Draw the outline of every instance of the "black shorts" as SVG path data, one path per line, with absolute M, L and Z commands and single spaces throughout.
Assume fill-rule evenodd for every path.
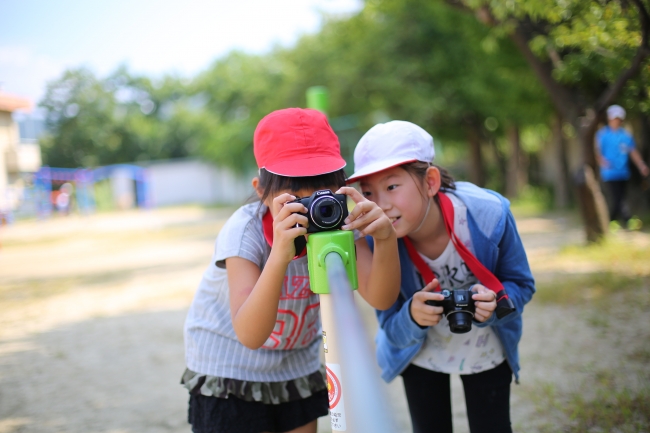
M 192 426 L 193 433 L 249 433 L 272 432 L 286 432 L 307 424 L 328 413 L 328 390 L 322 390 L 305 399 L 276 404 L 268 404 L 245 401 L 232 396 L 227 399 L 200 395 L 190 395 L 188 417 L 188 421 Z

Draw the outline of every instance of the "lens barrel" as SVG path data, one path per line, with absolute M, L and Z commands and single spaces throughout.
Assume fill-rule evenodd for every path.
M 317 197 L 311 204 L 309 211 L 313 223 L 320 228 L 325 230 L 334 228 L 341 222 L 343 211 L 341 203 L 332 197 L 325 196 L 321 197 Z
M 452 311 L 447 314 L 447 318 L 449 323 L 450 331 L 453 333 L 461 334 L 469 332 L 471 330 L 473 314 L 466 311 Z

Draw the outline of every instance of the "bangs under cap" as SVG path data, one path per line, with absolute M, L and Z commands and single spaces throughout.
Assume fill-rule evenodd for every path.
M 344 168 L 346 164 L 340 153 L 340 146 L 338 138 L 330 126 L 325 115 L 319 111 L 311 109 L 290 108 L 275 111 L 267 115 L 258 123 L 254 136 L 254 153 L 259 169 L 263 168 L 274 174 L 290 177 L 300 177 L 315 176 L 334 172 Z
M 434 145 L 432 136 L 420 127 L 410 122 L 397 120 L 373 126 L 360 140 L 355 150 L 354 155 L 355 173 L 347 179 L 348 184 L 354 182 L 360 178 L 406 163 L 418 161 L 429 163 L 433 162 L 435 155 Z

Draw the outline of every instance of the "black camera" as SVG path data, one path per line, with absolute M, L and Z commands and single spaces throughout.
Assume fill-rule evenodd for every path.
M 344 194 L 335 194 L 328 190 L 318 190 L 308 197 L 299 198 L 289 203 L 302 203 L 307 209 L 307 213 L 300 213 L 307 216 L 309 224 L 307 229 L 307 233 L 314 233 L 340 229 L 348 215 L 347 202 L 347 196 Z
M 424 301 L 427 305 L 438 306 L 443 306 L 443 314 L 447 317 L 449 324 L 450 332 L 460 334 L 470 332 L 475 310 L 475 302 L 472 297 L 472 295 L 479 292 L 472 291 L 470 287 L 450 290 L 445 289 L 440 292 L 444 297 L 443 301 L 431 300 Z

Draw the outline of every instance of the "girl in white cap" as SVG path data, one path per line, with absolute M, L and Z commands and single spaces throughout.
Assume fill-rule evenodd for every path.
M 319 361 L 321 342 L 319 314 L 319 297 L 310 291 L 307 256 L 298 249 L 297 239 L 303 239 L 308 225 L 305 206 L 292 200 L 311 195 L 315 190 L 328 189 L 350 196 L 356 203 L 341 229 L 356 230 L 373 237 L 378 253 L 372 254 L 363 236 L 356 243 L 358 261 L 359 293 L 375 308 L 389 308 L 399 293 L 399 263 L 395 230 L 388 219 L 374 203 L 365 199 L 353 188 L 345 187 L 344 161 L 340 154 L 339 142 L 323 114 L 315 110 L 293 108 L 272 112 L 260 121 L 254 134 L 254 150 L 260 173 L 252 182 L 260 201 L 242 206 L 229 219 L 220 232 L 210 264 L 204 274 L 189 311 L 185 324 L 186 370 L 181 381 L 190 393 L 188 420 L 194 433 L 249 433 L 272 432 L 316 433 L 317 418 L 328 414 L 328 392 Z
M 535 292 L 533 277 L 507 200 L 498 194 L 465 182 L 455 182 L 444 169 L 432 165 L 434 150 L 432 136 L 416 125 L 401 120 L 373 126 L 360 140 L 354 153 L 355 171 L 347 183 L 358 182 L 363 195 L 377 204 L 391 220 L 397 234 L 401 268 L 401 295 L 390 309 L 377 312 L 380 328 L 376 339 L 378 360 L 384 380 L 389 381 L 402 374 L 414 432 L 452 433 L 452 419 L 449 374 L 459 374 L 463 381 L 469 424 L 472 433 L 494 433 L 511 432 L 509 408 L 510 385 L 513 373 L 518 379 L 519 363 L 517 347 L 522 331 L 522 311 Z

